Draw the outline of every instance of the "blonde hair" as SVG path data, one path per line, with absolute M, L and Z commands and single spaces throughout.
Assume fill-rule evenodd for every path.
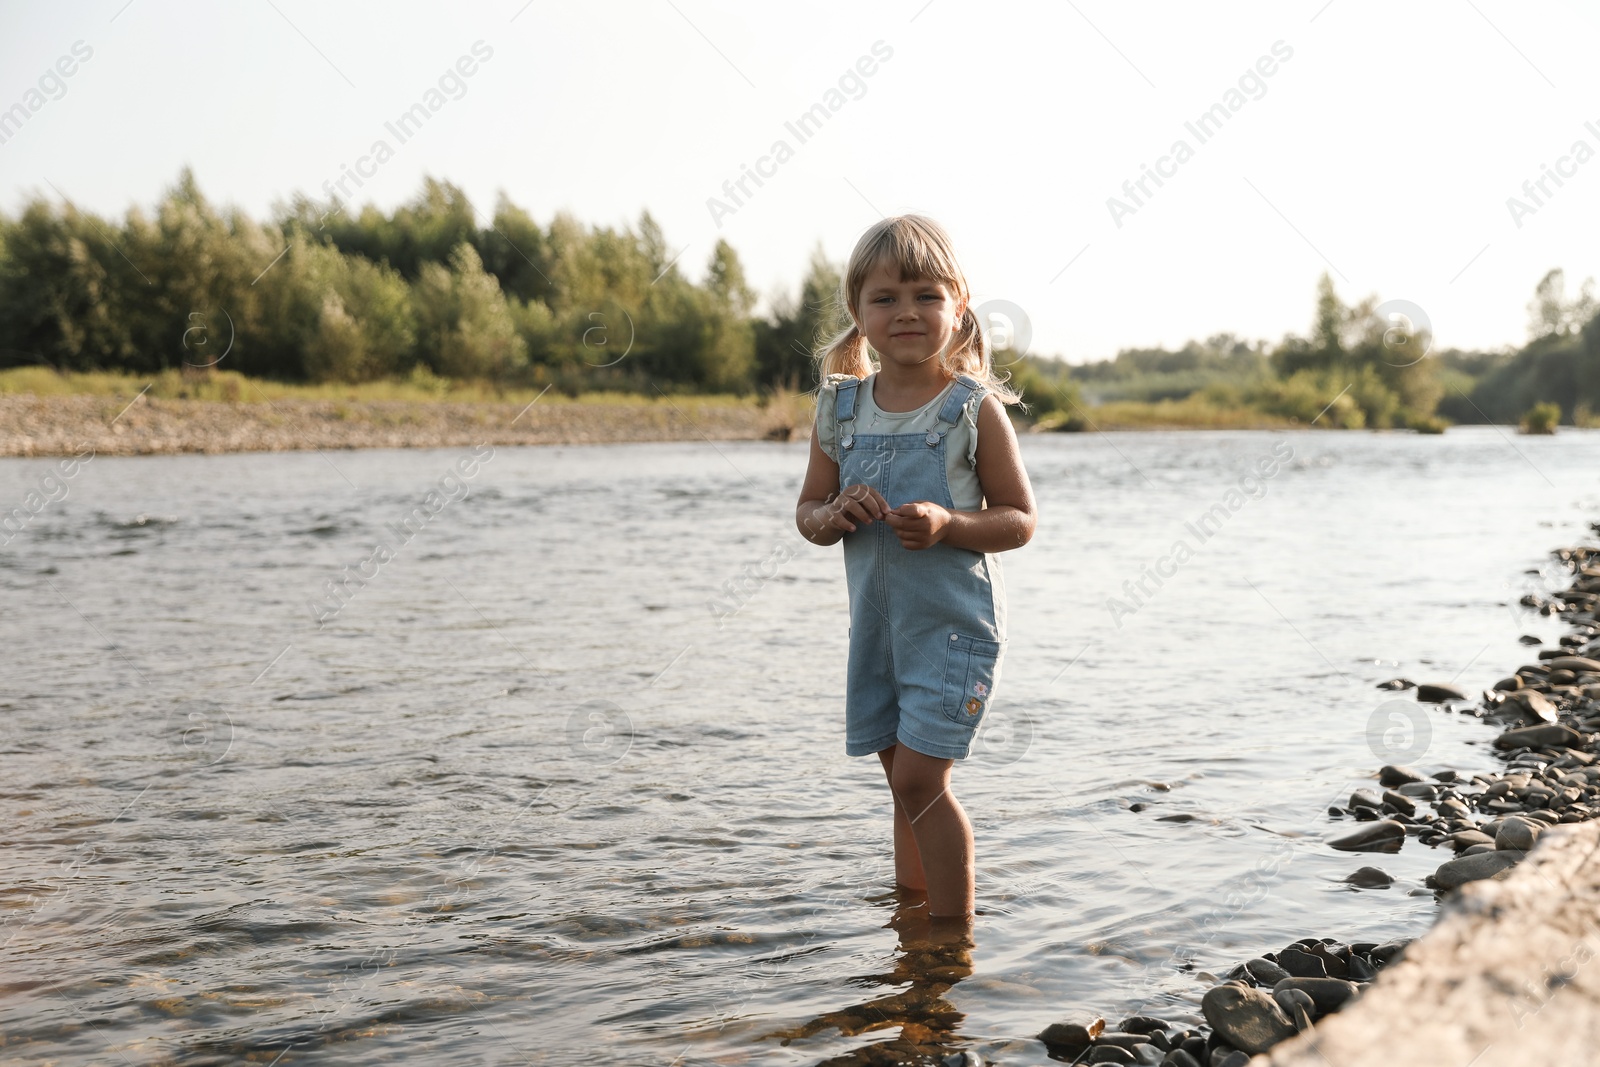
M 868 275 L 883 263 L 898 269 L 901 280 L 926 279 L 941 282 L 952 289 L 957 300 L 965 305 L 952 340 L 938 357 L 941 368 L 950 379 L 965 373 L 982 384 L 1003 403 L 1019 403 L 1022 397 L 1008 385 L 1008 378 L 997 376 L 986 335 L 971 304 L 970 288 L 956 260 L 949 235 L 937 222 L 925 216 L 911 214 L 886 218 L 868 229 L 858 241 L 850 257 L 841 285 L 840 299 L 852 319 L 848 327 L 823 343 L 815 353 L 823 382 L 832 373 L 864 378 L 874 371 L 867 339 L 858 327 L 860 295 Z

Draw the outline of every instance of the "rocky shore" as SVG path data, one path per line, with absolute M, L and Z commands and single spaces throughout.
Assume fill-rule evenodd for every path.
M 46 396 L 0 394 L 0 456 L 76 456 L 91 448 L 94 455 L 122 455 L 370 448 L 430 448 L 493 445 L 574 444 L 686 440 L 787 440 L 794 431 L 792 414 L 787 409 L 691 397 L 589 401 L 546 396 L 534 403 L 309 400 L 305 399 L 241 402 L 76 395 Z
M 1600 861 L 1585 867 L 1600 845 L 1600 825 L 1554 835 L 1551 849 L 1538 849 L 1540 837 L 1558 825 L 1586 823 L 1600 811 L 1600 548 L 1574 547 L 1554 553 L 1574 576 L 1569 586 L 1548 598 L 1524 597 L 1523 605 L 1566 620 L 1573 630 L 1477 698 L 1448 684 L 1393 679 L 1379 688 L 1413 693 L 1419 701 L 1481 718 L 1500 730 L 1493 743 L 1505 770 L 1465 777 L 1448 768 L 1427 774 L 1405 766 L 1385 766 L 1375 773 L 1375 787 L 1355 790 L 1346 805 L 1329 808 L 1330 820 L 1357 824 L 1331 837 L 1328 847 L 1349 852 L 1394 853 L 1410 842 L 1451 851 L 1428 881 L 1444 905 L 1445 924 L 1494 928 L 1498 914 L 1460 891 L 1476 882 L 1507 879 L 1530 852 L 1550 869 L 1568 870 L 1568 880 L 1600 876 Z M 1438 970 L 1503 967 L 1510 949 L 1461 951 L 1472 939 L 1452 929 L 1445 949 L 1432 949 L 1432 977 L 1420 978 L 1414 965 L 1404 981 L 1384 982 L 1378 975 L 1407 954 L 1407 942 L 1372 943 L 1309 937 L 1236 965 L 1202 997 L 1201 1017 L 1166 1019 L 1135 1015 L 1108 1029 L 1104 1018 L 1062 1020 L 1038 1034 L 1054 1059 L 1076 1063 L 1142 1064 L 1151 1067 L 1241 1067 L 1283 1042 L 1287 1056 L 1272 1056 L 1274 1064 L 1425 1062 L 1415 1058 L 1392 1059 L 1381 1027 L 1349 1027 L 1340 1035 L 1352 1058 L 1329 1059 L 1316 1031 L 1319 1023 L 1362 997 L 1378 1000 L 1385 1018 L 1414 1017 L 1417 1010 L 1384 1012 L 1381 1002 L 1431 984 L 1444 990 L 1432 998 L 1432 1026 L 1456 1034 L 1460 1044 L 1479 1019 L 1462 1017 L 1473 1001 L 1448 995 L 1463 983 L 1492 986 L 1508 1022 L 1538 1010 L 1574 977 L 1560 971 L 1562 959 L 1521 956 L 1516 964 L 1539 972 L 1543 985 L 1518 1015 L 1525 991 L 1492 974 L 1461 974 L 1440 980 Z M 1564 902 L 1551 902 L 1560 883 L 1547 877 L 1530 879 L 1516 897 L 1536 925 L 1520 930 L 1521 940 L 1538 940 Z M 1600 909 L 1588 907 L 1554 937 L 1568 958 L 1600 931 Z M 1389 877 L 1376 867 L 1364 867 L 1349 877 L 1382 885 Z M 1600 1062 L 1600 1050 L 1591 1046 L 1582 1059 L 1526 1059 L 1505 1062 Z M 1572 899 L 1600 898 L 1600 882 L 1575 887 Z

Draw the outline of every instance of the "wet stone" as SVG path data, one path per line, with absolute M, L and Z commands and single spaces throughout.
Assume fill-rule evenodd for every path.
M 1104 1029 L 1106 1021 L 1102 1018 L 1095 1018 L 1086 1024 L 1078 1023 L 1052 1023 L 1038 1035 L 1039 1039 L 1048 1045 L 1054 1045 L 1079 1048 L 1088 1046 Z
M 1381 786 L 1393 788 L 1407 784 L 1426 783 L 1426 777 L 1411 767 L 1400 765 L 1386 765 L 1379 770 L 1379 782 Z
M 1494 838 L 1488 834 L 1478 830 L 1467 830 L 1450 834 L 1447 839 L 1453 849 L 1459 853 L 1473 846 L 1494 844 Z
M 1291 946 L 1278 953 L 1278 965 L 1290 977 L 1324 977 L 1328 974 L 1326 964 L 1323 958 L 1308 951 Z
M 1329 842 L 1330 847 L 1340 851 L 1399 852 L 1406 834 L 1406 825 L 1395 820 L 1381 819 L 1366 824 L 1351 832 Z
M 1526 851 L 1532 848 L 1541 831 L 1541 826 L 1535 821 L 1512 816 L 1503 820 L 1495 835 L 1494 845 L 1497 850 L 1507 850 Z
M 1379 868 L 1364 865 L 1345 877 L 1342 881 L 1358 888 L 1384 888 L 1393 884 L 1394 878 Z
M 1211 988 L 1202 999 L 1202 1011 L 1218 1038 L 1234 1048 L 1252 1054 L 1264 1052 L 1296 1032 L 1292 1023 L 1273 999 L 1261 990 L 1233 985 L 1224 985 Z
M 1544 723 L 1536 725 L 1515 728 L 1502 733 L 1494 742 L 1495 747 L 1504 750 L 1511 750 L 1524 747 L 1536 748 L 1548 745 L 1573 748 L 1581 744 L 1581 736 L 1569 727 L 1558 723 Z
M 1334 946 L 1320 944 L 1310 946 L 1307 951 L 1322 961 L 1328 975 L 1332 977 L 1341 978 L 1346 977 L 1348 973 L 1348 967 L 1345 959 Z
M 1123 1020 L 1117 1029 L 1122 1033 L 1152 1035 L 1170 1028 L 1167 1022 L 1158 1018 L 1141 1015 L 1134 1015 Z
M 1273 997 L 1285 1014 L 1295 1025 L 1298 1030 L 1303 1031 L 1312 1025 L 1312 1019 L 1315 1013 L 1315 1003 L 1312 997 L 1303 990 L 1288 985 L 1280 989 L 1274 989 Z
M 1270 987 L 1282 979 L 1290 976 L 1288 972 L 1272 961 L 1262 958 L 1256 958 L 1246 962 L 1245 966 L 1251 977 L 1259 983 Z
M 1379 795 L 1369 790 L 1361 789 L 1352 793 L 1347 806 L 1352 809 L 1362 808 L 1379 809 L 1382 805 L 1382 801 Z
M 1439 703 L 1445 703 L 1451 701 L 1463 701 L 1469 699 L 1466 693 L 1460 688 L 1452 684 L 1444 683 L 1431 684 L 1425 683 L 1417 686 L 1417 698 L 1418 702 Z
M 1414 816 L 1418 807 L 1413 799 L 1393 790 L 1383 790 L 1382 799 L 1385 805 L 1406 816 Z
M 1310 997 L 1319 1013 L 1336 1012 L 1359 992 L 1359 987 L 1352 982 L 1340 978 L 1324 977 L 1292 977 L 1277 984 L 1273 991 L 1275 996 L 1281 992 L 1292 989 L 1301 991 Z
M 1490 850 L 1470 856 L 1460 856 L 1441 865 L 1432 877 L 1432 882 L 1437 888 L 1448 891 L 1472 881 L 1495 877 L 1508 870 L 1522 858 L 1523 852 L 1508 850 Z

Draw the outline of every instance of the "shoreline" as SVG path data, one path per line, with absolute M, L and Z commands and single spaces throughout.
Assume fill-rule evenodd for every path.
M 1244 1067 L 1260 1054 L 1285 1067 L 1316 1067 L 1331 1062 L 1390 1062 L 1396 1036 L 1406 1036 L 1408 1054 L 1431 1048 L 1437 1055 L 1403 1061 L 1461 1067 L 1448 1051 L 1469 1042 L 1491 1046 L 1527 1016 L 1555 1006 L 1544 1043 L 1564 1047 L 1595 1035 L 1589 1003 L 1597 994 L 1572 981 L 1573 946 L 1600 934 L 1600 918 L 1577 902 L 1600 897 L 1600 863 L 1590 863 L 1600 840 L 1600 686 L 1600 547 L 1587 545 L 1552 550 L 1573 577 L 1566 587 L 1543 598 L 1525 595 L 1521 606 L 1562 617 L 1572 630 L 1476 698 L 1447 683 L 1383 682 L 1378 688 L 1415 694 L 1418 705 L 1474 716 L 1499 729 L 1492 745 L 1505 770 L 1464 776 L 1448 768 L 1427 775 L 1408 766 L 1386 765 L 1372 775 L 1377 786 L 1356 789 L 1346 805 L 1327 811 L 1336 832 L 1325 844 L 1347 853 L 1397 853 L 1408 841 L 1453 852 L 1425 882 L 1442 905 L 1429 928 L 1417 938 L 1378 943 L 1309 936 L 1236 965 L 1213 983 L 1201 1000 L 1201 1016 L 1173 1012 L 1174 1021 L 1136 1013 L 1113 1030 L 1099 1017 L 1054 1022 L 1038 1035 L 1053 1058 L 1090 1063 L 1146 1064 L 1150 1067 Z M 1538 1033 L 1504 1043 L 1491 1063 L 1574 1062 L 1541 1057 Z M 1396 880 L 1375 867 L 1362 866 L 1344 880 L 1357 887 L 1391 886 Z M 1568 874 L 1567 897 L 1556 899 L 1552 869 Z M 1562 978 L 1537 989 L 1518 980 L 1529 974 Z M 1518 941 L 1499 929 L 1502 920 L 1528 935 Z M 1539 944 L 1513 954 L 1507 940 Z M 1339 1023 L 1325 1033 L 1317 1027 L 1335 1017 Z M 1600 1052 L 1591 1052 L 1582 1062 L 1600 1062 Z
M 477 445 L 547 445 L 676 441 L 789 440 L 795 433 L 791 407 L 695 397 L 594 401 L 544 397 L 531 403 L 486 401 L 340 400 L 289 398 L 248 402 L 158 398 L 147 396 L 0 394 L 0 457 L 76 456 L 91 448 L 95 455 L 207 454 L 378 448 L 439 448 Z
M 600 398 L 537 394 L 533 400 L 345 398 L 282 396 L 254 401 L 91 392 L 83 393 L 0 393 L 0 459 L 91 454 L 117 456 L 407 448 L 711 441 L 789 441 L 807 438 L 813 414 L 809 393 L 763 399 L 698 395 L 649 397 L 613 394 Z M 1153 405 L 1136 410 L 1125 404 L 1106 409 L 1089 409 L 1093 424 L 1070 430 L 1013 414 L 1017 433 L 1258 431 L 1307 429 L 1293 422 L 1242 410 L 1193 418 Z

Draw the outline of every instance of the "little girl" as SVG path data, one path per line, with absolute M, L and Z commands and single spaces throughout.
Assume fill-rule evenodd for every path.
M 972 826 L 948 785 L 954 759 L 965 758 L 994 692 L 1006 639 L 1004 590 L 995 553 L 1025 545 L 1034 533 L 1036 514 L 1032 492 L 1004 406 L 1021 398 L 994 374 L 988 343 L 970 303 L 970 291 L 942 226 L 920 215 L 887 218 L 864 233 L 849 258 L 841 295 L 853 324 L 818 352 L 824 379 L 796 521 L 803 536 L 821 546 L 844 540 L 851 623 L 846 706 L 846 753 L 879 755 L 894 797 L 895 880 L 907 889 L 926 890 L 929 916 L 970 921 L 975 908 Z

